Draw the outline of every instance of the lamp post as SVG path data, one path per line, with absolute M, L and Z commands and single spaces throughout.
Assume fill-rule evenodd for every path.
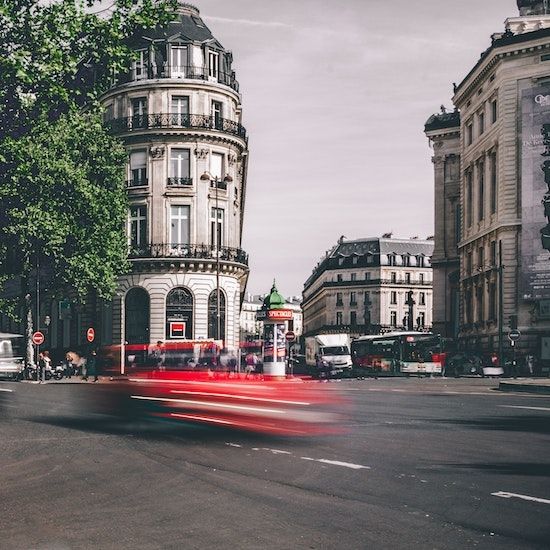
M 222 178 L 219 176 L 213 176 L 210 172 L 206 171 L 199 177 L 203 181 L 209 181 L 211 186 L 215 187 L 215 234 L 212 234 L 213 244 L 216 248 L 216 339 L 220 341 L 221 330 L 220 307 L 220 250 L 222 245 L 221 238 L 221 231 L 219 225 L 219 218 L 218 195 L 219 185 L 222 181 L 226 184 L 233 181 L 231 176 L 227 175 Z M 222 340 L 222 347 L 224 347 L 224 343 Z
M 498 249 L 498 301 L 499 305 L 498 320 L 498 354 L 500 366 L 504 367 L 503 354 L 503 321 L 504 317 L 503 306 L 504 299 L 503 298 L 503 273 L 504 267 L 502 263 L 502 240 L 499 240 Z

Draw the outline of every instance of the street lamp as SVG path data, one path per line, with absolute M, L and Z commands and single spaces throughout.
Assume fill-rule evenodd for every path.
M 219 280 L 220 274 L 220 250 L 222 245 L 221 240 L 222 237 L 219 222 L 218 196 L 219 184 L 223 182 L 226 184 L 233 182 L 231 176 L 227 175 L 222 178 L 219 176 L 212 176 L 211 172 L 206 171 L 200 177 L 200 181 L 209 181 L 211 186 L 215 188 L 215 236 L 213 233 L 212 238 L 217 249 L 216 254 L 216 339 L 220 340 L 221 331 L 220 308 L 220 284 Z

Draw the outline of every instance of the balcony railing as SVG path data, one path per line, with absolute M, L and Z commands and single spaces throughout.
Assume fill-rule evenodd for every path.
M 129 251 L 129 259 L 148 258 L 180 258 L 204 260 L 213 260 L 228 261 L 248 265 L 248 254 L 243 250 L 239 248 L 225 247 L 218 247 L 210 245 L 200 244 L 155 244 L 140 246 L 132 246 Z
M 210 186 L 211 188 L 215 188 L 223 190 L 227 190 L 227 182 L 222 180 L 223 181 L 217 181 L 211 180 Z
M 188 187 L 193 185 L 193 179 L 189 177 L 170 177 L 168 178 L 167 179 L 167 186 L 172 187 L 188 186 Z
M 126 185 L 127 183 L 127 187 L 144 187 L 148 185 L 148 179 L 146 178 L 132 178 L 134 179 L 127 180 Z
M 223 84 L 238 92 L 239 90 L 239 84 L 235 77 L 234 73 L 226 73 L 218 70 L 214 71 L 204 66 L 171 66 L 166 63 L 159 64 L 151 63 L 137 65 L 129 72 L 116 78 L 120 84 L 135 81 L 141 81 L 149 79 L 158 79 L 162 78 L 173 79 L 184 79 L 199 80 Z
M 209 115 L 195 114 L 158 113 L 156 114 L 148 114 L 138 115 L 113 119 L 106 121 L 107 128 L 114 133 L 122 133 L 142 130 L 155 129 L 195 129 L 219 131 L 240 137 L 246 140 L 246 129 L 240 124 L 231 120 Z

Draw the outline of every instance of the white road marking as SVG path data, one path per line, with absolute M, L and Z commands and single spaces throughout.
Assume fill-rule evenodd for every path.
M 491 493 L 492 496 L 495 496 L 508 499 L 512 498 L 516 498 L 528 501 L 531 501 L 546 504 L 550 504 L 550 500 L 531 496 L 512 493 L 500 491 L 495 493 Z
M 347 467 L 353 469 L 372 469 L 368 466 L 367 466 L 338 461 L 331 460 L 325 459 L 317 459 L 309 457 L 300 457 L 301 459 L 311 461 L 329 464 L 332 465 Z
M 0 392 L 7 392 L 11 393 L 14 391 L 10 389 L 8 389 L 0 388 Z
M 242 448 L 242 445 L 229 442 L 224 443 L 228 446 L 240 448 Z
M 504 408 L 525 409 L 529 410 L 546 411 L 550 411 L 550 407 L 545 407 L 525 406 L 505 405 L 500 405 L 498 406 Z
M 264 448 L 259 448 L 255 447 L 251 449 L 255 451 L 259 451 L 261 450 L 270 452 L 274 454 L 283 454 L 292 455 L 292 453 L 288 451 L 280 450 L 276 449 Z

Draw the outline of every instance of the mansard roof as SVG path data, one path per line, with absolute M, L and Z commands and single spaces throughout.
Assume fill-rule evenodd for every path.
M 457 111 L 453 111 L 451 112 L 443 112 L 434 114 L 429 117 L 425 124 L 425 132 L 426 132 L 448 128 L 460 127 L 460 113 Z

